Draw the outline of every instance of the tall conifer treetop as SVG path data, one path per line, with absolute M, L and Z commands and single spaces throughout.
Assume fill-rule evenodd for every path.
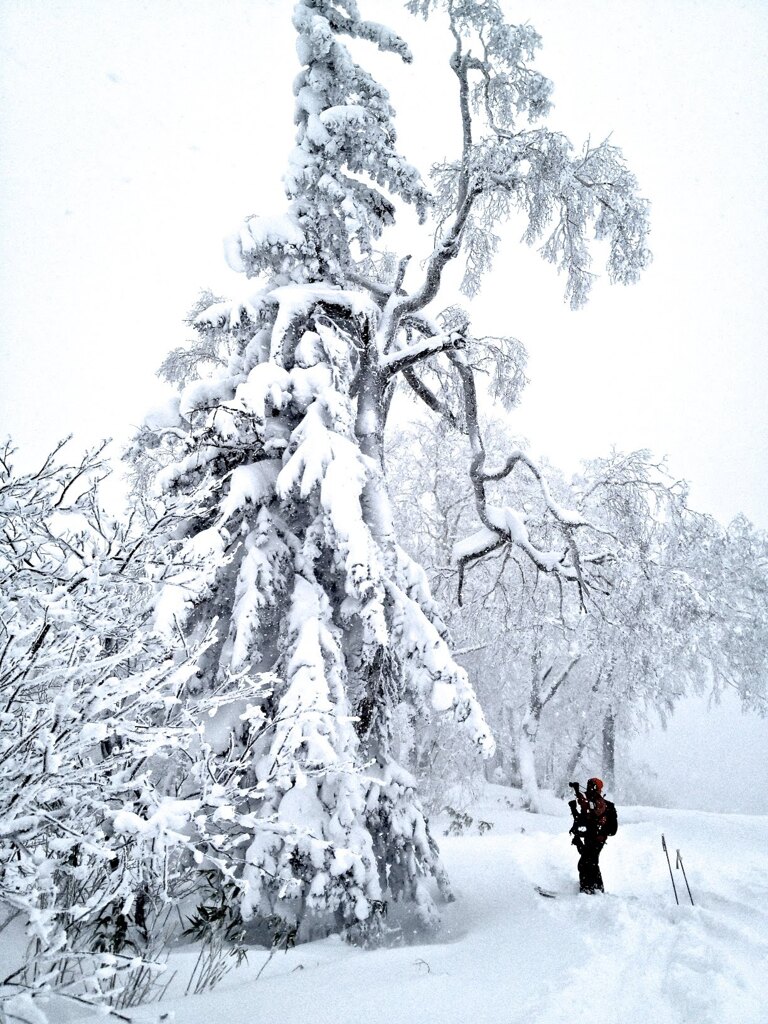
M 232 265 L 255 277 L 266 270 L 287 274 L 288 279 L 299 282 L 323 281 L 341 283 L 353 264 L 353 252 L 368 254 L 386 227 L 394 222 L 392 196 L 414 205 L 423 221 L 430 196 L 417 170 L 397 152 L 392 108 L 386 89 L 352 59 L 340 36 L 367 40 L 407 62 L 413 60 L 405 42 L 385 26 L 362 20 L 355 3 L 336 3 L 325 0 L 302 0 L 294 9 L 293 22 L 297 32 L 297 52 L 302 68 L 294 83 L 297 138 L 284 179 L 290 206 L 283 218 L 249 217 L 230 249 Z

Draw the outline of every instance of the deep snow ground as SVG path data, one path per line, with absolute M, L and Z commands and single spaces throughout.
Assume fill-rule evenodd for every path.
M 457 901 L 444 909 L 444 930 L 431 942 L 363 952 L 333 937 L 272 956 L 254 949 L 246 966 L 230 973 L 213 993 L 164 1001 L 162 1010 L 173 1010 L 178 1024 L 531 1024 L 768 1024 L 768 818 L 643 808 L 619 808 L 620 829 L 600 859 L 608 895 L 590 897 L 577 894 L 575 850 L 569 845 L 567 809 L 552 802 L 557 814 L 534 816 L 510 807 L 509 790 L 490 786 L 483 803 L 470 814 L 494 823 L 490 832 L 442 838 L 441 847 L 456 893 Z M 675 849 L 681 850 L 696 906 L 690 906 L 681 872 L 674 872 L 682 905 L 676 907 L 660 837 L 665 832 L 674 867 Z M 534 891 L 534 882 L 565 894 L 557 900 L 545 900 Z M 141 1022 L 156 1019 L 157 1009 L 132 1012 Z M 183 955 L 178 963 L 180 977 L 189 971 Z

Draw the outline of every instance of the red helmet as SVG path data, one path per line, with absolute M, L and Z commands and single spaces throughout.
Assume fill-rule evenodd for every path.
M 603 781 L 597 777 L 593 777 L 588 780 L 587 788 L 597 788 L 598 792 L 602 792 L 603 786 Z

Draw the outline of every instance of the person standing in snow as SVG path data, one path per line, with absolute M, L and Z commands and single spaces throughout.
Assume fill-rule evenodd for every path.
M 575 798 L 568 803 L 574 820 L 570 831 L 573 837 L 572 842 L 580 853 L 578 867 L 581 893 L 605 892 L 599 864 L 599 858 L 608 837 L 615 835 L 617 830 L 617 817 L 615 805 L 603 796 L 603 781 L 595 777 L 588 780 L 586 793 L 581 792 L 579 783 L 570 783 L 575 793 Z

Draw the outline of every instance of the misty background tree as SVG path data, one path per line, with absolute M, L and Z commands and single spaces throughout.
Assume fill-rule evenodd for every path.
M 617 452 L 584 462 L 581 470 L 568 480 L 554 466 L 545 467 L 549 485 L 557 496 L 568 494 L 578 510 L 610 539 L 610 553 L 594 577 L 586 614 L 574 590 L 542 585 L 531 562 L 516 549 L 503 549 L 478 562 L 465 575 L 462 606 L 452 600 L 459 573 L 449 554 L 472 517 L 472 495 L 461 479 L 471 457 L 467 438 L 432 419 L 393 428 L 388 446 L 389 462 L 400 469 L 391 475 L 390 485 L 397 526 L 411 554 L 423 565 L 435 593 L 445 599 L 448 623 L 497 741 L 496 754 L 483 765 L 471 751 L 446 739 L 433 725 L 408 742 L 409 755 L 436 810 L 447 805 L 462 810 L 475 803 L 484 779 L 519 788 L 521 807 L 543 810 L 541 788 L 565 796 L 568 782 L 580 774 L 598 772 L 623 801 L 642 802 L 653 793 L 653 773 L 629 756 L 629 746 L 654 720 L 666 725 L 681 699 L 697 693 L 717 702 L 725 691 L 735 692 L 745 710 L 765 709 L 768 670 L 763 639 L 768 612 L 765 584 L 765 534 L 738 516 L 727 528 L 689 507 L 687 485 L 669 476 L 664 464 L 647 451 Z M 542 515 L 531 480 L 504 484 L 503 499 L 525 509 L 530 521 Z M 492 420 L 485 425 L 486 444 L 493 453 L 517 443 L 504 421 Z M 406 458 L 417 448 L 422 456 L 418 470 Z

